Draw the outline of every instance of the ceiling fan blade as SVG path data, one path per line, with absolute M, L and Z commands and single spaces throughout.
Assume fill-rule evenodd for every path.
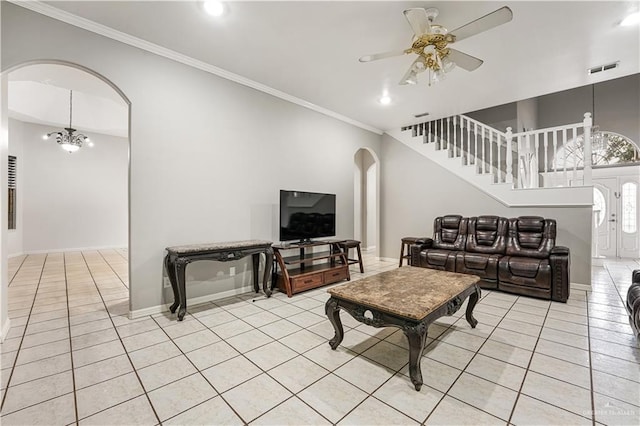
M 467 54 L 451 48 L 449 48 L 449 54 L 446 56 L 459 67 L 464 69 L 468 71 L 473 71 L 483 64 L 482 60 L 473 56 Z
M 403 11 L 406 18 L 414 32 L 417 38 L 431 31 L 431 27 L 429 21 L 425 8 L 410 8 Z
M 497 10 L 477 19 L 449 32 L 449 34 L 455 36 L 455 41 L 459 41 L 485 31 L 508 22 L 512 20 L 513 14 L 509 7 L 505 6 Z
M 404 55 L 410 52 L 410 49 L 403 49 L 405 50 L 392 51 L 375 54 L 370 55 L 366 55 L 359 58 L 359 62 L 368 62 L 391 57 Z

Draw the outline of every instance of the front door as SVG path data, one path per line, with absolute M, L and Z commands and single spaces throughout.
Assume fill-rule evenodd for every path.
M 639 218 L 638 203 L 640 192 L 640 178 L 636 176 L 619 176 L 615 177 L 597 178 L 593 179 L 594 189 L 594 217 L 597 240 L 593 243 L 598 245 L 593 249 L 598 256 L 636 258 L 640 257 L 640 233 L 638 227 Z
M 596 245 L 594 252 L 597 256 L 616 257 L 617 242 L 616 209 L 616 199 L 617 177 L 605 178 L 593 179 L 594 191 L 594 208 L 595 234 L 597 238 L 593 240 Z

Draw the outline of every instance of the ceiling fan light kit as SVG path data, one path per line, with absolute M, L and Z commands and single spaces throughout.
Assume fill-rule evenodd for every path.
M 418 56 L 400 81 L 400 85 L 416 85 L 418 81 L 418 74 L 428 70 L 428 85 L 434 84 L 444 79 L 448 73 L 457 66 L 468 71 L 473 71 L 483 64 L 482 60 L 449 47 L 448 45 L 511 21 L 513 17 L 512 11 L 506 6 L 468 23 L 450 32 L 441 25 L 432 23 L 438 15 L 438 10 L 434 8 L 415 8 L 407 9 L 403 12 L 414 33 L 413 41 L 410 48 L 399 51 L 393 51 L 370 55 L 366 55 L 359 58 L 360 62 L 366 62 L 409 54 L 414 54 Z

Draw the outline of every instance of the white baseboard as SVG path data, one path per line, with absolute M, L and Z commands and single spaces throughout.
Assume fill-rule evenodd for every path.
M 571 282 L 570 285 L 570 289 L 576 290 L 587 291 L 591 291 L 592 289 L 591 285 L 589 284 L 575 283 Z
M 380 257 L 376 258 L 379 260 L 393 262 L 399 262 L 399 260 L 400 259 L 396 258 Z
M 60 248 L 56 249 L 36 250 L 28 250 L 23 252 L 22 254 L 41 254 L 50 253 L 71 252 L 86 251 L 107 250 L 120 249 L 127 248 L 127 244 L 123 244 L 125 245 L 109 246 L 86 247 L 72 248 Z
M 187 299 L 187 306 L 191 306 L 225 298 L 249 292 L 253 292 L 253 285 L 249 285 L 231 290 Z M 138 318 L 168 311 L 172 303 L 166 303 L 168 304 L 159 305 L 147 308 L 145 308 L 129 312 L 129 319 L 136 319 Z M 258 293 L 255 295 L 259 295 L 262 293 Z
M 8 317 L 7 319 L 3 325 L 0 333 L 0 342 L 4 342 L 5 338 L 7 335 L 9 331 L 10 327 L 10 320 Z
M 23 252 L 20 252 L 16 253 L 8 254 L 7 259 L 12 258 L 20 256 L 27 254 L 28 253 Z

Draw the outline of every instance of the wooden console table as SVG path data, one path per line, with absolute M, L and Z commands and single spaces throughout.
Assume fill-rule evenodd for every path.
M 274 274 L 274 279 L 280 290 L 286 292 L 288 297 L 292 297 L 293 294 L 340 281 L 345 279 L 350 280 L 349 266 L 346 252 L 337 244 L 345 240 L 327 240 L 301 243 L 273 245 L 274 255 L 280 270 Z M 310 253 L 306 252 L 308 248 L 326 246 L 323 251 Z M 296 250 L 299 254 L 286 256 L 283 252 Z
M 249 255 L 253 256 L 253 282 L 255 291 L 259 292 L 258 275 L 260 255 L 264 253 L 266 258 L 263 280 L 263 290 L 268 298 L 271 294 L 271 289 L 268 284 L 273 262 L 272 242 L 261 240 L 248 240 L 244 241 L 224 242 L 167 247 L 167 253 L 164 259 L 164 265 L 174 293 L 174 302 L 169 309 L 173 314 L 179 306 L 178 321 L 182 321 L 186 313 L 187 302 L 185 280 L 186 267 L 189 263 L 200 260 L 227 261 L 234 261 Z
M 466 311 L 466 319 L 473 329 L 477 325 L 477 321 L 473 316 L 473 310 L 481 294 L 477 276 L 408 266 L 381 273 L 350 283 L 329 289 L 331 296 L 325 305 L 325 311 L 334 328 L 335 336 L 329 342 L 332 349 L 336 349 L 343 339 L 344 333 L 339 313 L 342 308 L 359 322 L 375 327 L 395 326 L 402 329 L 409 341 L 409 366 L 410 378 L 418 392 L 423 383 L 420 363 L 426 341 L 428 328 L 430 324 L 441 316 L 454 314 L 461 307 L 465 299 L 470 296 Z

